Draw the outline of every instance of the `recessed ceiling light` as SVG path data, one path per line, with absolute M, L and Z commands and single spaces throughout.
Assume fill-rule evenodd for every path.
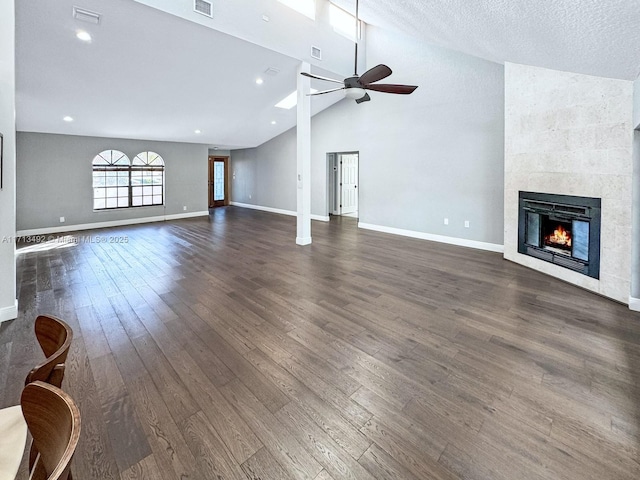
M 67 116 L 63 117 L 63 119 L 65 122 L 73 122 L 74 119 L 70 116 Z
M 274 119 L 272 122 L 271 120 L 271 124 L 274 125 L 277 123 Z
M 201 132 L 201 130 L 197 129 L 195 130 L 195 134 L 200 134 Z
M 264 83 L 263 79 L 261 78 L 257 78 L 256 80 L 256 84 L 261 85 Z
M 92 39 L 91 35 L 88 32 L 81 30 L 76 33 L 76 37 L 81 40 L 85 42 L 90 42 Z

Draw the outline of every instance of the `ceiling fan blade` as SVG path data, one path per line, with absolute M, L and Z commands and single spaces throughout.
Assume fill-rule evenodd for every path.
M 361 84 L 366 85 L 384 79 L 392 74 L 392 70 L 386 65 L 381 64 L 372 68 L 367 71 L 361 76 L 359 80 Z
M 343 90 L 346 88 L 344 87 L 338 87 L 340 88 L 328 89 L 330 90 L 321 91 L 313 93 L 310 93 L 309 96 L 313 96 L 325 94 L 330 93 L 341 90 Z
M 305 72 L 301 72 L 301 75 L 311 78 L 326 81 L 341 84 L 345 83 L 342 81 L 333 79 L 325 77 L 312 74 Z
M 369 95 L 365 93 L 366 94 L 362 97 L 355 100 L 357 104 L 359 104 L 365 102 L 372 100 L 371 99 Z
M 414 90 L 418 88 L 417 86 L 406 85 L 386 84 L 369 84 L 362 87 L 365 89 L 370 90 L 387 93 L 400 94 L 411 94 Z

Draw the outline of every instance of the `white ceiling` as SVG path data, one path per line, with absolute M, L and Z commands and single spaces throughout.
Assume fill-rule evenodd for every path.
M 619 79 L 635 80 L 640 70 L 640 2 L 636 0 L 427 0 L 360 0 L 360 17 L 367 23 L 393 29 L 426 42 L 436 44 L 499 63 L 510 62 Z M 353 13 L 356 0 L 332 0 Z
M 295 110 L 275 109 L 274 104 L 295 89 L 297 60 L 130 0 L 21 0 L 17 2 L 17 129 L 27 131 L 202 143 L 222 148 L 256 146 L 295 125 Z M 501 63 L 506 61 L 607 77 L 634 80 L 640 69 L 640 6 L 637 0 L 396 0 L 361 0 L 360 15 L 370 25 L 395 30 L 424 42 L 436 44 Z M 103 14 L 100 26 L 79 22 L 71 17 L 73 4 Z M 315 97 L 311 103 L 314 114 L 343 98 L 340 93 Z M 89 45 L 74 38 L 77 29 L 87 29 L 94 38 Z M 332 0 L 349 11 L 354 11 L 355 0 Z M 263 74 L 268 67 L 277 67 L 281 71 L 275 78 Z M 76 119 L 71 124 L 61 120 L 66 114 Z M 259 75 L 266 80 L 262 86 L 254 84 Z M 322 90 L 328 86 L 322 81 L 312 86 Z M 328 72 L 314 71 L 321 74 L 336 77 Z
M 222 148 L 256 146 L 295 126 L 297 109 L 283 110 L 273 106 L 296 88 L 296 68 L 300 61 L 129 0 L 21 0 L 16 2 L 17 130 L 24 131 L 201 143 Z M 74 4 L 102 14 L 100 26 L 82 22 L 71 17 Z M 340 94 L 313 98 L 312 113 L 317 112 L 340 100 Z M 80 42 L 75 35 L 80 28 L 89 31 L 93 38 L 91 43 Z M 275 77 L 263 74 L 268 67 L 277 67 L 280 71 Z M 68 123 L 63 121 L 64 116 L 71 116 L 75 121 Z M 264 84 L 257 86 L 256 77 L 264 78 Z M 321 89 L 327 85 L 312 85 Z

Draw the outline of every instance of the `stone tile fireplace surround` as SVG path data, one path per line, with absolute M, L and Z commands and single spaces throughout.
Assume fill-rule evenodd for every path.
M 505 64 L 505 258 L 625 303 L 629 302 L 630 288 L 632 186 L 633 164 L 633 128 L 632 115 L 633 82 L 610 79 L 513 64 Z M 601 199 L 601 237 L 599 278 L 590 277 L 571 269 L 530 256 L 518 252 L 519 196 L 520 191 L 596 198 Z

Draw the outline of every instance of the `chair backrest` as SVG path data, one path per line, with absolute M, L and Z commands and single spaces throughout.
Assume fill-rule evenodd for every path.
M 73 336 L 73 332 L 70 326 L 63 321 L 53 316 L 41 315 L 36 318 L 35 325 L 35 331 L 36 337 L 46 358 L 43 362 L 35 366 L 29 373 L 26 378 L 25 385 L 35 381 L 42 381 L 60 387 L 64 374 L 64 366 L 70 347 Z
M 71 397 L 60 389 L 45 382 L 36 381 L 27 385 L 23 390 L 21 398 L 21 405 L 24 417 L 33 439 L 34 446 L 38 453 L 34 463 L 30 470 L 30 480 L 67 480 L 70 476 L 70 463 L 78 443 L 81 425 L 80 412 Z

